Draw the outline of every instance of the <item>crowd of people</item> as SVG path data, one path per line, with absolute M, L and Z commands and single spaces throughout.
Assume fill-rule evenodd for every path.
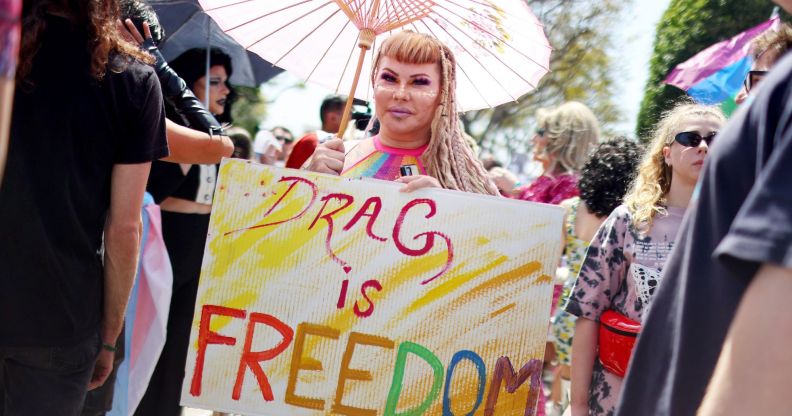
M 351 141 L 338 137 L 346 98 L 331 95 L 318 106 L 321 128 L 298 138 L 285 127 L 260 125 L 255 135 L 229 124 L 235 93 L 228 81 L 234 70 L 230 56 L 219 48 L 190 49 L 168 63 L 156 47 L 163 35 L 153 11 L 143 0 L 97 0 L 89 2 L 26 0 L 8 160 L 0 191 L 0 339 L 0 415 L 102 415 L 112 408 L 114 370 L 124 358 L 122 329 L 141 244 L 140 213 L 146 192 L 160 208 L 163 239 L 174 274 L 166 342 L 135 415 L 177 415 L 203 253 L 220 159 L 234 157 L 282 167 L 348 177 L 367 177 L 403 183 L 402 192 L 439 188 L 562 206 L 566 214 L 559 236 L 563 250 L 550 303 L 545 361 L 548 393 L 538 394 L 537 415 L 691 415 L 786 414 L 792 404 L 784 393 L 792 368 L 785 346 L 792 333 L 792 322 L 781 306 L 792 291 L 792 60 L 792 27 L 784 25 L 753 42 L 753 66 L 738 100 L 743 107 L 729 121 L 717 107 L 681 101 L 665 114 L 643 146 L 626 137 L 604 138 L 595 114 L 583 103 L 570 102 L 537 111 L 532 153 L 543 172 L 527 184 L 498 163 L 483 163 L 454 111 L 456 104 L 456 57 L 450 48 L 432 36 L 408 31 L 394 33 L 378 45 L 370 75 L 374 112 L 363 135 Z M 792 13 L 792 0 L 775 1 Z

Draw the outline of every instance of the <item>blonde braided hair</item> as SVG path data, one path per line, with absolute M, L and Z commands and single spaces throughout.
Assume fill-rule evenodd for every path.
M 456 63 L 454 55 L 449 48 L 437 39 L 428 35 L 407 31 L 402 31 L 389 37 L 384 41 L 375 57 L 371 75 L 372 86 L 376 79 L 380 59 L 385 56 L 407 64 L 419 64 L 436 63 L 440 65 L 441 78 L 440 101 L 433 118 L 431 126 L 431 137 L 427 148 L 421 157 L 421 161 L 427 168 L 427 174 L 437 179 L 443 188 L 483 194 L 498 195 L 498 189 L 489 179 L 485 170 L 465 141 L 459 118 L 456 111 Z

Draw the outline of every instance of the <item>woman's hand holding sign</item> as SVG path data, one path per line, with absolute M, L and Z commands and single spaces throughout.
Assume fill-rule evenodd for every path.
M 406 184 L 407 185 L 400 190 L 402 192 L 411 192 L 419 189 L 426 188 L 442 188 L 439 182 L 436 178 L 426 175 L 415 175 L 411 176 L 403 176 L 395 180 L 397 182 Z

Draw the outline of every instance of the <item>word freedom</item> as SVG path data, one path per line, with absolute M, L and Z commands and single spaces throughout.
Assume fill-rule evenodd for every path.
M 249 319 L 231 398 L 236 401 L 240 399 L 246 371 L 250 370 L 256 378 L 264 401 L 271 402 L 275 400 L 268 378 L 262 366 L 263 362 L 279 359 L 290 359 L 288 383 L 283 401 L 289 405 L 322 411 L 326 408 L 325 400 L 296 395 L 297 376 L 300 371 L 323 371 L 322 363 L 315 358 L 303 355 L 306 336 L 315 336 L 335 340 L 340 338 L 340 331 L 331 327 L 303 322 L 298 325 L 296 331 L 273 315 L 214 305 L 203 305 L 201 315 L 196 361 L 189 391 L 191 395 L 197 397 L 201 395 L 203 372 L 208 345 L 235 346 L 237 337 L 219 334 L 210 329 L 212 317 L 217 316 L 235 319 Z M 349 368 L 356 346 L 363 345 L 396 350 L 392 379 L 383 414 L 389 416 L 422 415 L 433 405 L 442 389 L 443 415 L 453 415 L 449 393 L 455 369 L 463 361 L 468 361 L 474 365 L 478 374 L 478 380 L 475 404 L 467 414 L 473 414 L 482 405 L 486 386 L 486 366 L 482 358 L 473 351 L 463 350 L 457 351 L 446 368 L 433 352 L 420 344 L 408 341 L 401 342 L 397 349 L 394 341 L 384 337 L 356 332 L 351 332 L 348 337 L 338 375 L 334 399 L 330 410 L 335 413 L 350 415 L 376 415 L 378 410 L 347 406 L 343 402 L 346 382 L 350 380 L 369 381 L 373 379 L 371 373 L 365 370 Z M 492 372 L 484 410 L 486 416 L 494 415 L 502 384 L 506 392 L 513 393 L 528 380 L 528 394 L 524 415 L 533 415 L 540 384 L 542 361 L 533 358 L 516 372 L 508 356 L 503 356 L 497 359 Z M 431 367 L 434 381 L 423 402 L 413 408 L 397 412 L 397 405 L 403 388 L 405 368 L 409 355 L 422 360 Z M 259 325 L 265 325 L 281 335 L 280 341 L 274 346 L 266 350 L 252 351 L 253 338 Z M 290 358 L 280 355 L 293 344 L 292 354 Z

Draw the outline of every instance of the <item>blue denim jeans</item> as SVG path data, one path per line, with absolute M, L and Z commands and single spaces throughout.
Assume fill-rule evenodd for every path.
M 101 345 L 99 336 L 97 334 L 75 345 L 66 347 L 0 347 L 0 416 L 22 416 L 79 415 L 86 393 L 87 385 L 93 372 L 93 367 Z

